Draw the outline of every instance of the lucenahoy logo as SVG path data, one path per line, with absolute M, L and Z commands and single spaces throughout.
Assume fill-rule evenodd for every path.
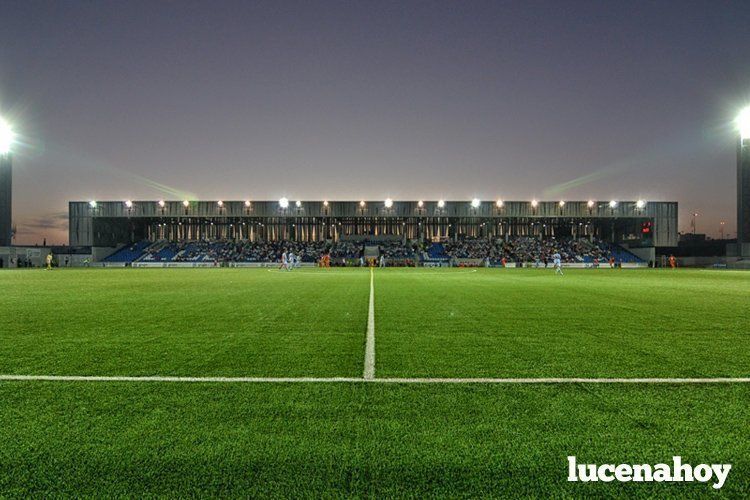
M 594 482 L 598 481 L 607 482 L 617 481 L 622 482 L 696 482 L 706 483 L 713 480 L 712 488 L 719 490 L 723 486 L 732 467 L 732 464 L 701 464 L 694 466 L 687 464 L 683 464 L 681 456 L 673 456 L 673 464 L 660 463 L 655 465 L 645 464 L 578 464 L 575 456 L 568 456 L 568 482 Z

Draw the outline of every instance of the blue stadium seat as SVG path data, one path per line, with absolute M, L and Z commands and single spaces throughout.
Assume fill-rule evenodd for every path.
M 430 259 L 445 259 L 449 258 L 442 243 L 432 243 L 432 245 L 428 248 L 427 252 Z
M 104 262 L 121 263 L 132 263 L 143 255 L 144 251 L 152 242 L 147 241 L 141 241 L 133 245 L 124 247 L 113 254 L 107 257 L 103 260 Z

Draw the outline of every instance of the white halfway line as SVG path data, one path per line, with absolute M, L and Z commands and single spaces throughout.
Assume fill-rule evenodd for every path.
M 363 378 L 366 380 L 373 380 L 375 377 L 375 329 L 374 306 L 374 271 L 372 267 L 370 269 L 370 288 L 367 325 L 365 352 Z
M 175 376 L 86 376 L 64 375 L 0 375 L 0 381 L 43 381 L 66 382 L 133 382 L 184 383 L 350 383 L 411 384 L 723 384 L 750 383 L 750 377 L 684 378 L 389 378 L 369 379 L 354 377 L 201 377 Z

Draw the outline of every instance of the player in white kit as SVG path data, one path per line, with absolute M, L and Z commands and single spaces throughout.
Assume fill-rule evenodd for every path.
M 280 269 L 287 269 L 288 271 L 288 254 L 285 249 L 281 257 L 281 264 L 279 268 Z
M 561 259 L 561 255 L 556 250 L 553 256 L 553 262 L 556 274 L 564 275 L 562 274 L 564 274 L 562 270 Z

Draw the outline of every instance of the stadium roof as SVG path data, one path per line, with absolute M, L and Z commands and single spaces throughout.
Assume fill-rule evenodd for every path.
M 218 200 L 169 200 L 79 201 L 70 203 L 71 215 L 95 217 L 328 217 L 555 217 L 600 217 L 604 218 L 621 217 L 643 218 L 665 216 L 664 211 L 676 210 L 677 202 L 635 200 L 631 201 L 608 200 L 604 201 L 585 200 L 581 201 L 522 201 L 476 200 L 431 200 L 396 201 L 386 200 L 331 201 L 319 200 L 228 201 Z

